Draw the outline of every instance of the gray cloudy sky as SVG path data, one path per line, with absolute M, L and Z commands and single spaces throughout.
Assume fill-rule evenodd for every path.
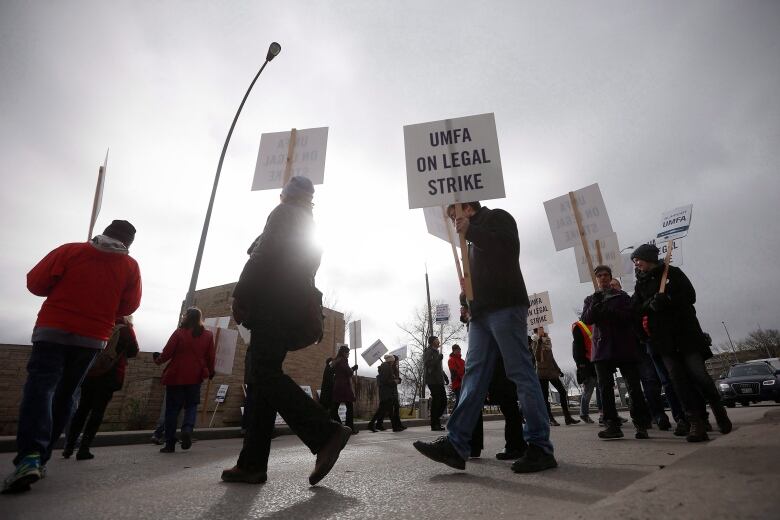
M 717 342 L 725 341 L 724 319 L 736 340 L 758 326 L 779 327 L 780 285 L 777 275 L 780 175 L 780 3 L 772 1 L 716 2 L 361 2 L 53 2 L 4 0 L 0 5 L 0 173 L 1 177 L 0 343 L 27 343 L 41 300 L 25 290 L 25 273 L 58 244 L 86 239 L 97 168 L 109 146 L 111 151 L 99 231 L 115 217 L 130 220 L 139 230 L 131 251 L 143 270 L 144 298 L 135 320 L 143 350 L 160 350 L 173 328 L 188 284 L 219 153 L 233 115 L 271 40 L 281 42 L 282 54 L 267 67 L 244 108 L 225 161 L 198 287 L 234 282 L 246 260 L 245 251 L 278 200 L 278 191 L 249 192 L 261 132 L 329 126 L 325 184 L 317 189 L 315 215 L 326 250 L 317 281 L 335 307 L 361 319 L 365 346 L 379 337 L 391 348 L 407 343 L 395 323 L 407 322 L 424 297 L 424 264 L 429 267 L 432 297 L 457 305 L 458 286 L 448 245 L 426 233 L 421 210 L 408 210 L 402 125 L 489 112 L 495 112 L 507 197 L 486 203 L 510 211 L 518 221 L 522 248 L 521 261 L 529 292 L 550 291 L 555 321 L 550 332 L 560 365 L 571 366 L 569 325 L 591 286 L 579 283 L 572 251 L 555 252 L 542 202 L 597 181 L 622 248 L 652 236 L 662 211 L 693 203 L 693 226 L 684 243 L 684 269 L 697 288 L 699 318 Z

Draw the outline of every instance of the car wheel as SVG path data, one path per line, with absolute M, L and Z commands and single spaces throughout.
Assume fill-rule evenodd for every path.
M 725 405 L 729 408 L 735 408 L 736 406 L 736 402 L 726 402 Z
M 741 405 L 744 407 L 746 407 L 750 406 L 750 402 L 748 401 L 741 401 Z

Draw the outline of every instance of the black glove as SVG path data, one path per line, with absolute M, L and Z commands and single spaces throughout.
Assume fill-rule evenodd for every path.
M 358 370 L 358 365 L 356 364 L 351 367 L 352 371 L 355 372 Z
M 666 309 L 667 309 L 671 302 L 669 296 L 665 293 L 658 293 L 654 295 L 654 296 L 649 305 L 650 309 L 656 312 L 661 312 Z

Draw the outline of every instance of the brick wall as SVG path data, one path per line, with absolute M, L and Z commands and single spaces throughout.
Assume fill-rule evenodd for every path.
M 120 430 L 153 429 L 159 416 L 163 397 L 163 388 L 160 384 L 161 368 L 154 364 L 150 352 L 141 352 L 137 358 L 129 359 L 124 388 L 114 394 L 101 427 L 101 431 Z M 198 427 L 207 426 L 215 410 L 214 427 L 240 425 L 243 388 L 244 361 L 247 347 L 239 334 L 232 375 L 217 374 L 210 385 L 206 382 L 202 385 L 201 402 L 198 415 Z M 334 356 L 339 343 L 344 342 L 344 318 L 342 313 L 325 308 L 324 337 L 320 344 L 287 354 L 283 368 L 299 385 L 309 385 L 315 395 L 320 388 L 325 359 Z M 0 345 L 0 435 L 15 435 L 22 389 L 26 377 L 26 364 L 32 347 L 21 345 Z M 201 308 L 205 317 L 230 316 L 230 297 L 235 283 L 196 291 L 195 305 Z M 369 417 L 377 405 L 376 381 L 372 378 L 359 377 L 356 386 L 356 416 Z M 217 390 L 222 383 L 230 385 L 226 401 L 217 407 L 214 401 Z M 237 328 L 232 318 L 228 328 Z

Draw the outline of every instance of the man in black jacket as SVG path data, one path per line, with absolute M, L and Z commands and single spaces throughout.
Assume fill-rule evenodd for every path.
M 653 353 L 661 356 L 690 423 L 690 431 L 686 440 L 693 442 L 708 440 L 705 422 L 705 401 L 710 404 L 721 432 L 728 433 L 732 427 L 719 393 L 705 367 L 704 361 L 709 349 L 695 312 L 696 293 L 689 279 L 680 269 L 674 266 L 668 266 L 668 275 L 663 292 L 659 291 L 665 263 L 658 261 L 659 250 L 651 244 L 642 244 L 630 255 L 637 269 L 637 281 L 631 303 L 642 322 L 642 329 L 647 336 Z
M 432 443 L 418 441 L 414 443 L 415 448 L 430 459 L 458 469 L 465 469 L 465 461 L 471 453 L 470 441 L 486 396 L 499 352 L 504 361 L 507 376 L 515 385 L 526 422 L 524 436 L 528 444 L 525 454 L 512 464 L 512 470 L 519 473 L 540 471 L 557 466 L 549 436 L 549 425 L 544 399 L 534 370 L 532 357 L 527 347 L 527 316 L 529 301 L 519 263 L 519 238 L 515 221 L 509 213 L 499 209 L 491 210 L 481 206 L 479 202 L 462 203 L 463 216 L 455 220 L 456 230 L 470 242 L 469 255 L 474 294 L 469 304 L 471 316 L 469 331 L 469 349 L 460 401 L 450 418 L 448 425 L 448 435 Z M 452 219 L 455 214 L 455 207 L 451 206 L 447 211 Z
M 282 371 L 282 365 L 289 349 L 297 348 L 295 333 L 306 325 L 301 321 L 305 313 L 302 305 L 314 289 L 314 278 L 320 262 L 320 251 L 313 246 L 312 235 L 314 225 L 312 214 L 314 188 L 310 180 L 304 177 L 293 177 L 282 190 L 281 202 L 269 215 L 263 232 L 249 248 L 250 255 L 233 293 L 233 315 L 237 323 L 244 325 L 252 331 L 245 366 L 245 378 L 252 396 L 253 408 L 250 414 L 242 450 L 236 465 L 222 472 L 222 481 L 230 482 L 265 483 L 272 434 L 277 411 L 317 458 L 315 467 L 309 478 L 310 485 L 316 484 L 330 471 L 351 435 L 351 430 L 331 421 L 327 412 L 302 390 L 298 384 Z
M 431 394 L 430 425 L 432 431 L 443 431 L 444 429 L 441 424 L 441 418 L 446 408 L 446 397 L 445 384 L 449 384 L 449 380 L 444 372 L 442 367 L 443 355 L 440 351 L 440 341 L 438 337 L 431 335 L 428 339 L 428 346 L 424 351 L 424 360 L 425 378 L 426 384 Z

